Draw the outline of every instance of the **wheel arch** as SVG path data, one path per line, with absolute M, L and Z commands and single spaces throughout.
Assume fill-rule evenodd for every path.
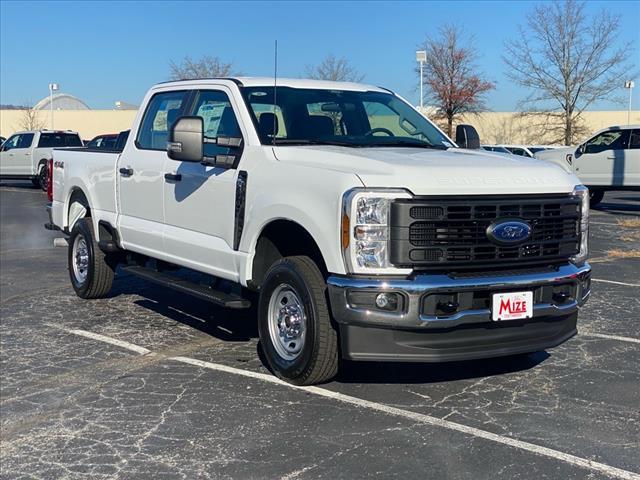
M 248 287 L 255 290 L 259 289 L 270 266 L 278 260 L 289 256 L 304 255 L 309 257 L 316 263 L 323 274 L 327 275 L 328 269 L 327 262 L 320 246 L 310 231 L 298 222 L 287 218 L 277 218 L 271 220 L 263 226 L 253 243 L 252 248 L 253 255 L 250 264 L 250 270 L 247 282 Z

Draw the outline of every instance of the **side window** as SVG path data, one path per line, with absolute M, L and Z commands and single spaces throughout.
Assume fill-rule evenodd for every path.
M 19 147 L 17 147 L 19 143 L 20 139 L 20 135 L 13 135 L 3 143 L 2 148 L 3 151 L 7 151 Z
M 24 149 L 31 147 L 33 141 L 34 135 L 33 133 L 26 133 L 28 134 L 24 134 L 20 135 L 20 140 L 19 140 L 17 148 L 26 148 Z
M 617 150 L 626 148 L 628 138 L 628 130 L 609 131 L 604 132 L 594 137 L 587 142 L 585 150 L 585 153 L 592 154 L 610 150 Z
M 137 139 L 138 147 L 142 149 L 155 150 L 166 150 L 169 129 L 178 117 L 186 97 L 186 91 L 172 91 L 171 92 L 159 93 L 153 96 L 148 105 L 141 124 Z
M 629 143 L 629 149 L 640 149 L 640 129 L 636 129 L 631 131 Z
M 228 97 L 225 92 L 208 90 L 199 92 L 192 111 L 192 115 L 201 117 L 203 120 L 205 138 L 215 138 L 219 136 L 232 137 L 241 137 L 242 135 L 234 112 Z M 231 150 L 235 150 L 209 143 L 204 143 L 204 156 L 213 156 L 221 154 L 228 154 Z

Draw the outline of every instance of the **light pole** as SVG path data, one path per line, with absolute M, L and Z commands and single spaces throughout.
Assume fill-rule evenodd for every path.
M 628 116 L 628 120 L 627 122 L 629 126 L 631 124 L 630 119 L 632 103 L 632 89 L 633 89 L 635 85 L 634 81 L 626 81 L 624 87 L 625 85 L 625 88 L 629 89 L 629 99 Z
M 422 50 L 420 51 L 416 51 L 416 60 L 419 64 L 420 72 L 420 106 L 421 112 L 424 108 L 423 99 L 423 68 L 426 61 L 426 51 Z
M 55 129 L 54 128 L 53 106 L 53 92 L 59 90 L 59 84 L 55 83 L 51 83 L 49 84 L 50 96 L 50 120 L 51 130 Z

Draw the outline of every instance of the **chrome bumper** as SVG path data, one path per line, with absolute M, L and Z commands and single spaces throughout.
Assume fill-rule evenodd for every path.
M 574 293 L 573 298 L 567 301 L 547 301 L 533 304 L 533 318 L 568 316 L 577 311 L 578 307 L 586 301 L 590 293 L 590 275 L 591 267 L 586 263 L 579 267 L 569 263 L 549 271 L 537 271 L 519 274 L 517 272 L 455 277 L 445 274 L 420 274 L 408 279 L 364 278 L 334 275 L 328 278 L 328 289 L 333 317 L 339 324 L 346 325 L 395 329 L 427 330 L 448 328 L 466 324 L 491 322 L 491 308 L 462 309 L 450 315 L 439 316 L 424 314 L 423 309 L 423 300 L 426 295 L 444 293 L 484 292 L 486 294 L 533 289 L 539 287 L 561 285 L 571 285 Z M 373 305 L 369 308 L 355 307 L 349 300 L 354 292 L 397 292 L 403 299 L 402 308 L 395 312 L 384 311 Z

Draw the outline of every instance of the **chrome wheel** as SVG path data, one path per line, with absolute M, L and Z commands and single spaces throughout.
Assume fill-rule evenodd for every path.
M 268 326 L 271 342 L 279 356 L 286 360 L 290 361 L 296 359 L 302 350 L 304 344 L 306 332 L 306 315 L 302 303 L 297 294 L 292 287 L 286 284 L 280 284 L 273 292 L 269 301 L 268 314 Z
M 75 237 L 73 245 L 72 256 L 72 264 L 74 276 L 78 284 L 84 284 L 88 276 L 89 262 L 89 251 L 87 243 L 83 235 L 79 234 Z

